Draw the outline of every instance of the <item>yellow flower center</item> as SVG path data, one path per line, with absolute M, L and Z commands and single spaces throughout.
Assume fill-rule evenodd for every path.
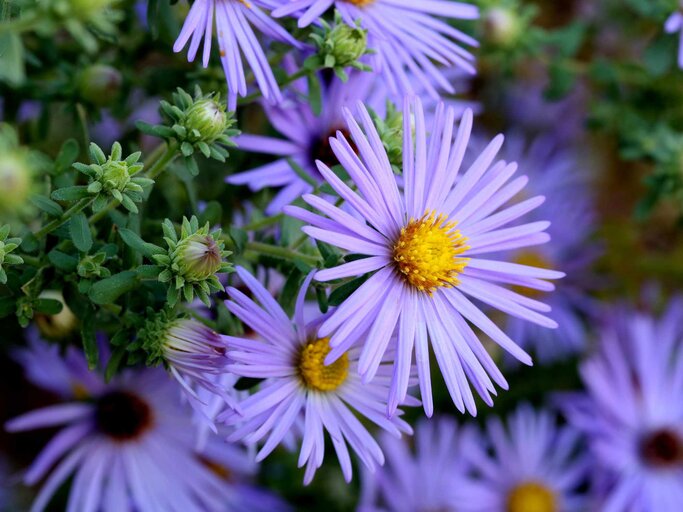
M 462 273 L 469 259 L 459 256 L 469 248 L 465 243 L 467 239 L 455 228 L 456 222 L 451 221 L 443 214 L 438 215 L 433 211 L 428 211 L 419 219 L 411 219 L 401 232 L 393 248 L 393 257 L 397 268 L 407 282 L 419 290 L 431 295 L 438 287 L 452 287 L 458 284 L 458 275 Z
M 512 490 L 509 495 L 507 501 L 507 512 L 558 512 L 557 500 L 554 493 L 544 485 L 534 482 L 528 482 L 519 485 Z
M 374 2 L 376 0 L 346 0 L 347 2 L 359 7 L 363 7 L 368 5 Z
M 514 262 L 523 265 L 546 269 L 551 269 L 552 265 L 548 258 L 539 251 L 527 250 L 519 253 L 514 260 Z M 511 288 L 518 293 L 533 298 L 537 298 L 543 295 L 544 291 L 537 290 L 515 285 Z
M 348 374 L 349 362 L 348 355 L 345 353 L 333 363 L 329 365 L 324 365 L 324 360 L 331 349 L 329 345 L 329 338 L 322 338 L 307 343 L 302 349 L 298 363 L 299 375 L 304 385 L 311 390 L 324 392 L 336 390 L 346 379 Z

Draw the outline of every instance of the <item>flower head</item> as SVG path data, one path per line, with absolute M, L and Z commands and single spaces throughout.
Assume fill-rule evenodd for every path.
M 60 387 L 61 394 L 72 401 L 27 413 L 8 422 L 7 429 L 16 432 L 56 426 L 63 427 L 31 465 L 24 477 L 26 485 L 33 485 L 47 477 L 32 506 L 33 511 L 44 511 L 55 493 L 67 479 L 73 476 L 68 502 L 68 509 L 83 511 L 110 510 L 161 510 L 191 512 L 198 511 L 253 510 L 246 499 L 255 497 L 254 490 L 240 481 L 242 475 L 253 470 L 246 456 L 234 447 L 221 442 L 209 444 L 203 453 L 194 450 L 195 437 L 191 416 L 179 400 L 176 388 L 164 372 L 152 369 L 126 372 L 107 384 L 99 377 L 87 370 L 87 364 L 82 354 L 70 349 L 65 361 L 45 343 L 34 341 L 32 349 L 22 351 L 21 360 L 45 369 L 52 375 L 60 376 L 59 383 L 78 383 L 77 387 Z M 30 376 L 39 376 L 38 384 L 56 385 L 53 381 L 27 367 Z M 226 468 L 234 476 L 228 481 L 212 468 Z
M 385 511 L 390 512 L 413 512 L 418 510 L 433 511 L 458 511 L 466 497 L 461 491 L 468 478 L 467 474 L 469 467 L 465 455 L 472 447 L 474 430 L 467 428 L 460 428 L 450 419 L 442 418 L 435 421 L 421 420 L 416 427 L 414 449 L 411 450 L 408 442 L 385 435 L 381 436 L 381 443 L 387 459 L 385 465 L 374 474 L 364 471 L 363 486 L 359 512 Z
M 599 508 L 603 510 L 674 510 L 683 498 L 683 405 L 679 399 L 683 388 L 683 298 L 675 297 L 661 318 L 629 309 L 613 311 L 602 331 L 599 351 L 580 366 L 581 376 L 587 391 L 570 397 L 564 403 L 569 421 L 586 435 L 595 461 L 595 484 L 602 499 Z
M 208 223 L 200 228 L 197 219 L 194 215 L 190 220 L 184 217 L 179 238 L 172 222 L 167 219 L 162 225 L 166 242 L 168 246 L 166 253 L 156 254 L 152 256 L 157 263 L 165 268 L 159 276 L 159 281 L 169 283 L 168 294 L 168 301 L 171 306 L 175 305 L 182 294 L 186 301 L 191 302 L 195 294 L 206 304 L 209 305 L 209 294 L 215 291 L 223 290 L 223 286 L 215 274 L 230 272 L 232 266 L 224 260 L 232 253 L 224 249 L 224 244 L 220 238 L 220 230 L 212 232 Z
M 320 336 L 329 337 L 332 349 L 325 361 L 331 363 L 356 344 L 361 352 L 358 368 L 365 384 L 371 382 L 394 334 L 399 336 L 388 408 L 391 414 L 406 394 L 411 364 L 415 351 L 424 407 L 429 416 L 432 412 L 428 341 L 432 347 L 454 403 L 461 410 L 477 411 L 470 384 L 489 405 L 495 392 L 492 380 L 504 388 L 507 384 L 467 321 L 471 322 L 526 365 L 531 358 L 470 301 L 469 296 L 506 313 L 550 328 L 557 324 L 542 314 L 550 311 L 546 305 L 497 284 L 518 284 L 535 289 L 553 288 L 544 280 L 563 277 L 561 272 L 481 257 L 486 254 L 541 244 L 548 241 L 547 222 L 539 221 L 506 228 L 511 222 L 543 203 L 543 197 L 534 197 L 515 204 L 508 204 L 526 184 L 525 176 L 510 181 L 518 166 L 502 161 L 492 164 L 502 144 L 502 136 L 496 137 L 463 175 L 459 172 L 472 128 L 472 112 L 465 112 L 453 143 L 455 110 L 438 106 L 428 141 L 421 102 L 406 102 L 404 109 L 403 179 L 404 193 L 400 191 L 384 147 L 365 107 L 359 105 L 360 126 L 347 109 L 344 114 L 355 149 L 341 131 L 330 141 L 334 154 L 359 189 L 356 193 L 322 162 L 317 162 L 321 174 L 363 221 L 317 197 L 307 195 L 303 198 L 327 217 L 293 206 L 286 207 L 285 212 L 310 224 L 302 230 L 313 238 L 368 257 L 317 272 L 316 279 L 326 281 L 372 273 L 320 327 Z
M 317 20 L 321 13 L 334 6 L 348 25 L 354 27 L 357 19 L 368 32 L 369 47 L 377 51 L 369 61 L 373 69 L 381 72 L 387 85 L 395 95 L 412 94 L 422 89 L 433 97 L 439 97 L 438 88 L 453 93 L 453 88 L 440 69 L 432 63 L 433 59 L 446 67 L 456 66 L 474 74 L 473 56 L 459 44 L 475 46 L 477 42 L 438 17 L 453 19 L 476 19 L 479 14 L 478 7 L 466 3 L 441 0 L 426 2 L 397 2 L 393 0 L 307 0 L 283 2 L 272 0 L 267 0 L 275 9 L 272 14 L 277 17 L 288 15 L 296 16 L 300 27 L 306 26 Z
M 140 152 L 133 153 L 123 160 L 121 143 L 115 142 L 112 147 L 108 158 L 99 146 L 94 143 L 90 144 L 90 155 L 93 163 L 89 165 L 75 163 L 73 167 L 90 178 L 87 190 L 88 194 L 94 196 L 93 211 L 99 211 L 106 207 L 110 201 L 115 200 L 119 202 L 130 212 L 137 213 L 138 209 L 135 203 L 141 202 L 143 198 L 143 189 L 152 185 L 155 181 L 135 175 L 143 169 L 143 164 L 139 162 Z M 53 199 L 63 199 L 59 194 L 64 191 L 59 189 L 53 193 Z
M 236 375 L 264 379 L 257 391 L 241 402 L 239 412 L 229 411 L 218 417 L 236 429 L 229 439 L 255 444 L 264 439 L 265 443 L 256 456 L 261 461 L 278 446 L 288 434 L 302 437 L 299 466 L 306 465 L 305 482 L 310 482 L 323 461 L 325 448 L 324 431 L 329 432 L 346 480 L 351 481 L 352 469 L 348 446 L 357 454 L 365 465 L 372 470 L 384 461 L 382 450 L 356 415 L 362 416 L 396 436 L 412 432 L 408 424 L 396 417 L 389 419 L 381 411 L 391 370 L 389 366 L 382 365 L 378 372 L 383 378 L 369 385 L 362 385 L 357 375 L 358 351 L 352 350 L 341 355 L 332 364 L 325 364 L 330 350 L 329 340 L 317 334 L 322 317 L 306 322 L 304 316 L 304 300 L 312 275 L 306 279 L 298 296 L 293 321 L 289 318 L 265 288 L 241 267 L 236 272 L 261 305 L 257 304 L 235 288 L 228 289 L 231 300 L 227 305 L 230 311 L 258 334 L 261 340 L 226 336 L 230 357 L 234 362 L 227 368 Z M 408 398 L 407 405 L 418 403 Z
M 572 427 L 558 426 L 554 415 L 548 411 L 534 411 L 528 404 L 523 404 L 507 420 L 507 427 L 496 417 L 489 420 L 486 426 L 486 438 L 473 438 L 466 456 L 470 461 L 475 478 L 463 482 L 461 492 L 468 497 L 457 508 L 468 512 L 484 512 L 492 510 L 504 510 L 510 512 L 539 512 L 578 511 L 586 510 L 585 498 L 578 490 L 588 477 L 589 461 L 586 453 L 577 454 L 580 444 L 580 433 Z
M 203 65 L 207 68 L 211 52 L 213 26 L 215 21 L 221 59 L 228 85 L 229 110 L 235 110 L 238 95 L 243 96 L 247 94 L 246 78 L 242 60 L 242 54 L 252 70 L 264 98 L 272 102 L 280 101 L 282 96 L 270 65 L 262 48 L 256 39 L 252 26 L 256 27 L 266 36 L 298 47 L 299 43 L 260 9 L 269 5 L 263 0 L 198 0 L 193 3 L 180 33 L 174 45 L 174 51 L 179 52 L 190 42 L 188 58 L 192 62 L 195 58 L 202 39 L 204 39 L 203 56 Z

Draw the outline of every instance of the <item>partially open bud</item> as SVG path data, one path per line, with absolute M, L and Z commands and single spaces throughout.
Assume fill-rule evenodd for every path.
M 196 233 L 188 238 L 181 240 L 177 248 L 177 253 L 176 260 L 181 271 L 187 280 L 203 280 L 208 278 L 220 270 L 223 264 L 221 249 L 215 239 L 210 235 Z
M 11 152 L 7 153 L 0 153 L 0 190 L 2 193 L 2 200 L 0 200 L 0 215 L 14 213 L 16 213 L 24 207 L 27 201 L 31 188 L 31 170 L 23 158 Z
M 205 98 L 197 101 L 187 110 L 184 124 L 193 142 L 202 141 L 209 144 L 215 141 L 228 129 L 232 122 L 226 111 L 226 106 L 210 98 Z
M 503 7 L 494 7 L 485 12 L 483 21 L 485 34 L 487 40 L 496 45 L 505 47 L 514 45 L 518 40 L 521 34 L 522 24 L 518 14 L 511 9 Z
M 334 63 L 331 67 L 337 66 L 344 67 L 349 66 L 356 62 L 366 51 L 367 47 L 367 31 L 357 26 L 350 26 L 343 22 L 337 24 L 328 34 L 326 40 L 326 45 L 327 53 L 334 58 Z
M 87 67 L 81 74 L 78 80 L 78 90 L 82 98 L 100 107 L 106 106 L 112 103 L 119 94 L 122 82 L 122 77 L 120 72 L 116 69 L 107 65 L 98 64 Z
M 60 312 L 54 315 L 48 315 L 40 313 L 35 314 L 34 319 L 42 336 L 52 339 L 61 339 L 67 337 L 74 332 L 78 325 L 78 319 L 66 304 L 63 296 L 61 292 L 54 290 L 48 290 L 41 293 L 39 298 L 51 299 L 56 300 L 62 303 L 62 308 Z

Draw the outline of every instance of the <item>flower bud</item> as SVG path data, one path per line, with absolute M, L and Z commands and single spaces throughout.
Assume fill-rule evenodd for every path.
M 14 213 L 20 210 L 26 203 L 31 187 L 31 171 L 27 164 L 17 155 L 10 153 L 0 153 L 0 191 L 2 191 L 2 200 L 0 200 L 0 215 Z
M 367 31 L 357 26 L 350 26 L 345 23 L 338 23 L 328 34 L 326 40 L 326 46 L 328 55 L 334 56 L 334 66 L 342 67 L 349 66 L 355 62 L 366 52 L 367 46 Z
M 37 313 L 34 318 L 40 332 L 44 337 L 52 339 L 62 339 L 74 332 L 78 324 L 78 319 L 66 304 L 63 296 L 61 292 L 54 290 L 48 290 L 41 293 L 39 298 L 52 299 L 62 302 L 62 310 L 58 313 L 54 315 L 46 315 L 41 313 Z
M 210 98 L 205 98 L 197 101 L 186 111 L 185 126 L 190 134 L 195 130 L 199 133 L 195 140 L 210 143 L 216 141 L 223 134 L 230 124 L 230 119 L 226 112 L 225 106 Z
M 95 105 L 102 107 L 109 105 L 115 100 L 120 91 L 122 80 L 122 76 L 118 70 L 108 65 L 96 64 L 89 67 L 82 72 L 78 81 L 78 89 L 81 96 L 86 100 Z
M 101 183 L 103 184 L 103 188 L 108 191 L 115 190 L 123 192 L 128 184 L 130 183 L 130 172 L 129 167 L 125 161 L 109 160 L 102 167 L 102 174 Z
M 518 40 L 521 33 L 522 25 L 518 16 L 513 10 L 502 7 L 494 7 L 486 12 L 484 16 L 484 28 L 486 39 L 496 45 L 505 47 L 514 45 Z
M 212 276 L 220 270 L 223 265 L 222 256 L 222 252 L 216 241 L 211 235 L 197 233 L 180 241 L 177 248 L 177 254 L 176 259 L 179 269 L 187 281 L 201 281 Z

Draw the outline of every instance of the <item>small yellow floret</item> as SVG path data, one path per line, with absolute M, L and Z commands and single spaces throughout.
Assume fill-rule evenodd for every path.
M 302 348 L 298 365 L 300 377 L 305 386 L 311 390 L 324 392 L 336 390 L 346 379 L 348 374 L 349 362 L 348 355 L 344 354 L 332 364 L 328 365 L 324 365 L 324 360 L 331 349 L 329 345 L 329 338 L 321 338 L 308 343 Z
M 507 502 L 507 512 L 557 512 L 558 509 L 555 494 L 547 486 L 534 482 L 529 482 L 517 486 L 510 492 Z
M 470 248 L 465 243 L 467 239 L 455 228 L 456 222 L 451 221 L 443 214 L 438 215 L 433 211 L 428 211 L 419 219 L 411 219 L 401 232 L 393 248 L 393 258 L 398 269 L 407 282 L 419 290 L 431 295 L 438 287 L 449 287 L 456 286 L 459 282 L 457 278 L 463 271 L 469 259 L 459 256 Z

